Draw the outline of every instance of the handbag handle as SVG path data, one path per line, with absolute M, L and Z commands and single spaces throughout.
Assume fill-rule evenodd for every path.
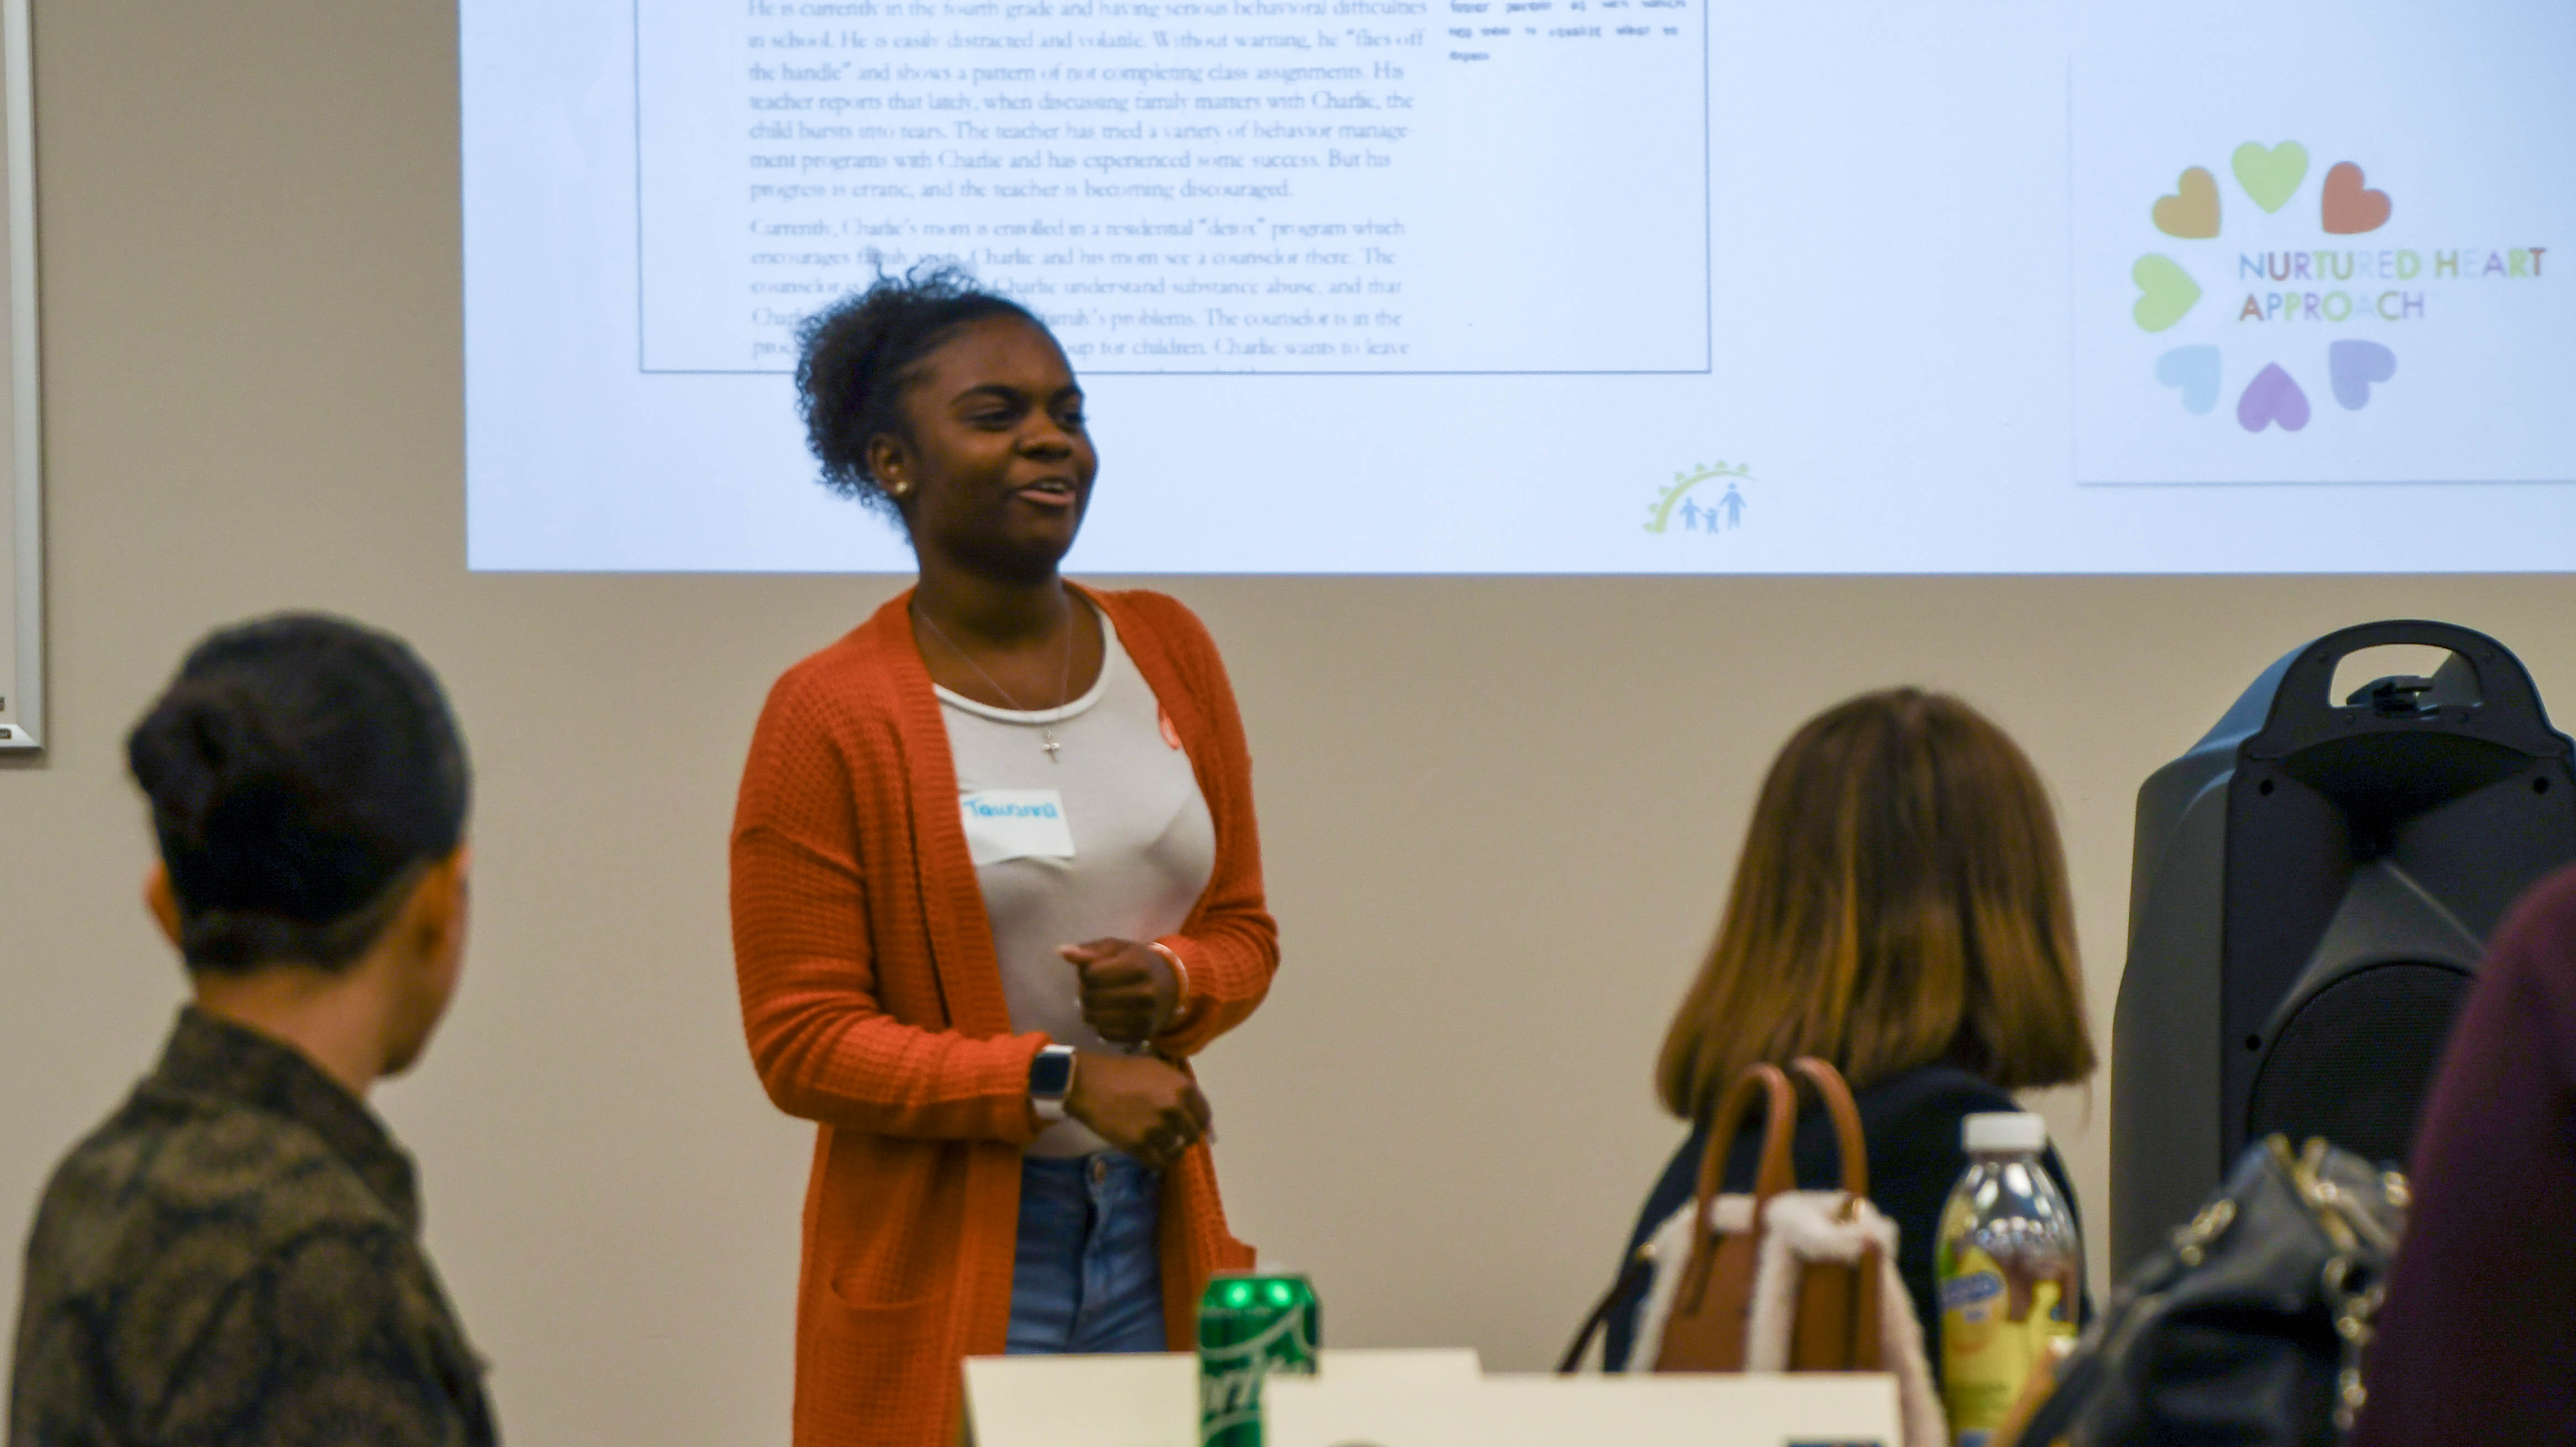
M 1795 1121 L 1795 1091 L 1785 1073 L 1769 1063 L 1756 1063 L 1746 1068 L 1729 1087 L 1710 1118 L 1710 1127 L 1697 1182 L 1695 1215 L 1703 1235 L 1713 1227 L 1713 1203 L 1722 1190 L 1726 1161 L 1758 1094 L 1764 1111 L 1764 1132 L 1754 1190 L 1757 1221 L 1761 1202 L 1796 1185 L 1791 1150 Z
M 1766 1062 L 1749 1065 L 1730 1085 L 1710 1118 L 1708 1137 L 1701 1160 L 1694 1208 L 1695 1242 L 1703 1241 L 1715 1232 L 1714 1204 L 1722 1189 L 1726 1163 L 1744 1120 L 1758 1102 L 1764 1111 L 1764 1131 L 1755 1183 L 1753 1220 L 1760 1222 L 1764 1208 L 1773 1196 L 1796 1185 L 1791 1149 L 1795 1120 L 1795 1091 L 1784 1072 Z M 1716 1255 L 1693 1246 L 1679 1289 L 1683 1300 L 1696 1300 L 1706 1287 Z
M 1869 1189 L 1865 1135 L 1855 1100 L 1844 1078 L 1834 1066 L 1819 1057 L 1803 1056 L 1794 1060 L 1791 1067 L 1808 1087 L 1813 1089 L 1831 1118 L 1839 1153 L 1843 1192 L 1854 1202 L 1868 1197 Z
M 1797 1187 L 1792 1149 L 1796 1126 L 1797 1086 L 1777 1066 L 1757 1062 L 1732 1081 L 1713 1113 L 1696 1185 L 1694 1215 L 1700 1238 L 1710 1233 L 1714 1200 L 1722 1188 L 1726 1160 L 1758 1093 L 1764 1113 L 1764 1137 L 1756 1176 L 1754 1220 L 1762 1220 L 1762 1207 L 1772 1196 Z M 1853 1202 L 1867 1197 L 1868 1179 L 1864 1133 L 1855 1101 L 1844 1079 L 1829 1062 L 1810 1056 L 1794 1059 L 1791 1069 L 1822 1101 L 1831 1119 L 1841 1160 L 1842 1188 Z M 1609 1316 L 1652 1260 L 1643 1248 L 1624 1263 L 1618 1279 L 1591 1311 L 1556 1366 L 1560 1374 L 1575 1373 L 1594 1339 L 1606 1330 Z M 1686 1277 L 1682 1292 L 1689 1295 L 1702 1283 Z M 1695 1250 L 1689 1263 L 1707 1269 L 1703 1253 Z
M 1790 1148 L 1795 1122 L 1795 1088 L 1783 1072 L 1768 1063 L 1756 1063 L 1733 1080 L 1710 1116 L 1708 1137 L 1697 1178 L 1693 1216 L 1700 1238 L 1711 1232 L 1714 1202 L 1722 1187 L 1725 1163 L 1746 1115 L 1759 1103 L 1765 1114 L 1764 1137 L 1755 1193 L 1762 1200 L 1796 1184 Z M 1652 1260 L 1643 1247 L 1624 1264 L 1618 1279 L 1592 1310 L 1558 1363 L 1558 1373 L 1575 1373 L 1595 1337 L 1605 1331 L 1611 1313 Z M 1680 1289 L 1683 1296 L 1695 1296 L 1703 1286 L 1712 1260 L 1696 1248 L 1681 1268 L 1685 1273 Z

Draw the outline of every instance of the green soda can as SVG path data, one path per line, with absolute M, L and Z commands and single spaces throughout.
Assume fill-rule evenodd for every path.
M 1212 1277 L 1202 1296 L 1197 1324 L 1201 1397 L 1199 1441 L 1202 1447 L 1260 1447 L 1263 1440 L 1260 1392 L 1262 1378 L 1269 1373 L 1312 1375 L 1317 1371 L 1320 1340 L 1320 1305 L 1305 1275 L 1293 1273 L 1223 1273 Z

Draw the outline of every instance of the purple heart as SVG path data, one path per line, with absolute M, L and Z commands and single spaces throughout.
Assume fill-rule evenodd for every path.
M 2258 432 L 2276 421 L 2287 433 L 2302 430 L 2310 419 L 2310 407 L 2303 390 L 2277 363 L 2265 365 L 2245 388 L 2236 409 L 2239 423 L 2248 432 Z
M 2349 410 L 2359 410 L 2369 402 L 2371 385 L 2389 380 L 2394 374 L 2395 358 L 2390 348 L 2377 342 L 2357 340 L 2338 340 L 2329 347 L 2329 371 L 2333 395 L 2339 404 Z

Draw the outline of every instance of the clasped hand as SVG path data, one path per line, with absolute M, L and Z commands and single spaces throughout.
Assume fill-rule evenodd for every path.
M 1168 1169 L 1209 1132 L 1213 1111 L 1189 1074 L 1162 1059 L 1085 1051 L 1079 1055 L 1066 1110 L 1114 1147 L 1153 1169 Z M 1102 1038 L 1116 1044 L 1140 1045 L 1169 1026 L 1177 1012 L 1179 986 L 1168 961 L 1148 944 L 1111 938 L 1062 947 L 1059 953 L 1080 973 L 1080 1004 L 1084 1018 Z
M 1067 1113 L 1090 1128 L 1112 1147 L 1156 1170 L 1168 1169 L 1210 1132 L 1213 1111 L 1190 1075 L 1161 1058 L 1085 1051 L 1077 1053 L 1073 1084 L 1065 1102 Z
M 1080 972 L 1080 1005 L 1084 1018 L 1105 1040 L 1121 1044 L 1142 1044 L 1169 1026 L 1177 1008 L 1179 987 L 1168 961 L 1149 945 L 1129 940 L 1111 938 L 1060 947 L 1059 953 Z

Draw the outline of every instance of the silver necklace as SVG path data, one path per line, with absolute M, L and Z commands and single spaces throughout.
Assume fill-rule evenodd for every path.
M 945 646 L 966 662 L 1017 711 L 1025 714 L 1036 712 L 1023 704 L 969 653 L 948 636 L 928 615 L 915 607 L 913 612 Z M 1060 681 L 1058 709 L 1069 702 L 1071 664 L 1073 655 L 1074 628 L 1069 614 L 1062 677 Z M 1042 748 L 1052 763 L 1060 762 L 1059 755 L 1062 744 L 1055 738 L 1050 721 L 1035 724 L 1040 731 Z

